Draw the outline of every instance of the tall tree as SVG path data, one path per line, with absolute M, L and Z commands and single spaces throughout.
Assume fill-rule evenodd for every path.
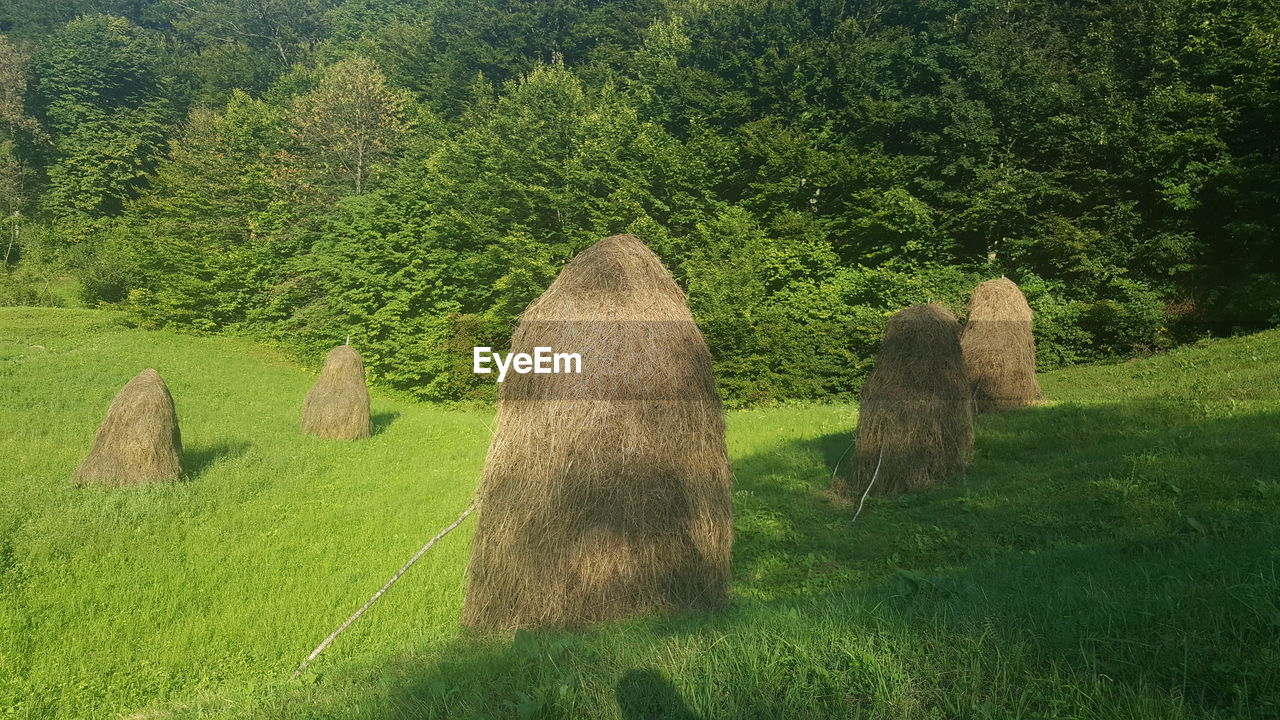
M 239 89 L 254 93 L 263 91 L 295 65 L 308 63 L 314 50 L 327 36 L 325 13 L 340 4 L 339 0 L 161 0 L 175 15 L 171 28 L 184 45 L 197 49 L 195 53 L 187 57 L 184 69 L 193 79 L 197 98 L 204 102 L 225 102 L 232 90 Z
M 181 11 L 182 15 L 175 25 L 194 36 L 204 44 L 242 43 L 269 56 L 283 68 L 302 60 L 301 54 L 311 50 L 324 36 L 322 16 L 325 11 L 339 4 L 338 0 L 167 0 Z
M 0 243 L 4 245 L 3 259 L 0 263 L 0 269 L 8 266 L 12 260 L 16 259 L 15 251 L 18 247 L 21 226 L 22 212 L 29 201 L 29 174 L 26 167 L 16 155 L 14 141 L 0 138 L 0 211 L 4 233 Z
M 2 268 L 14 259 L 20 233 L 22 213 L 31 199 L 31 172 L 19 152 L 18 141 L 24 140 L 31 144 L 44 136 L 37 122 L 25 112 L 24 103 L 27 88 L 26 67 L 28 58 L 6 37 L 0 34 L 0 213 L 5 231 L 3 240 L 4 250 Z
M 26 113 L 24 106 L 27 89 L 27 69 L 28 57 L 6 36 L 0 34 L 0 133 L 11 136 L 18 133 L 33 133 L 39 130 L 35 119 Z
M 161 38 L 118 16 L 95 15 L 79 17 L 56 30 L 42 43 L 32 62 L 34 108 L 52 137 L 54 148 L 44 205 L 54 216 L 88 221 L 120 213 L 125 201 L 136 194 L 153 162 L 171 114 L 167 79 L 161 71 Z
M 260 293 L 279 279 L 295 248 L 281 249 L 279 230 L 290 214 L 287 204 L 279 202 L 280 152 L 287 134 L 283 111 L 236 91 L 222 111 L 194 109 L 153 175 L 149 192 L 130 205 L 126 218 L 137 239 L 140 291 L 134 297 L 149 325 L 183 325 L 202 330 L 222 329 L 244 320 L 259 300 Z
M 370 182 L 375 179 L 381 165 L 406 139 L 410 124 L 408 113 L 411 100 L 407 92 L 390 87 L 377 63 L 356 55 L 333 65 L 324 71 L 318 87 L 295 101 L 292 114 L 295 136 L 301 149 L 302 158 L 328 180 L 349 184 L 356 195 L 362 194 Z

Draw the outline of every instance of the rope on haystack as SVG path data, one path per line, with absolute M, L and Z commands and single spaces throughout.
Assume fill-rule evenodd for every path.
M 429 541 L 378 591 L 358 610 L 344 622 L 313 650 L 309 656 L 302 662 L 291 676 L 295 679 L 332 641 L 363 614 L 415 563 L 440 539 L 460 525 L 475 508 L 474 501 L 454 522 L 444 529 Z
M 851 521 L 851 523 L 856 521 L 862 510 L 866 498 L 879 475 L 880 468 L 883 460 L 884 450 L 882 445 L 876 467 L 872 477 L 866 488 L 862 494 L 857 510 Z

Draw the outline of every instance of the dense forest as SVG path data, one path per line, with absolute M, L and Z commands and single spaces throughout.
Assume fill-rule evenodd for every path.
M 630 231 L 642 237 L 676 274 L 713 349 L 723 393 L 733 403 L 848 397 L 865 374 L 888 312 L 927 299 L 959 310 L 978 281 L 1004 274 L 1021 284 L 1034 309 L 1041 367 L 1146 353 L 1200 335 L 1280 324 L 1280 3 L 1275 0 L 74 0 L 5 0 L 0 7 L 0 206 L 5 225 L 0 303 L 57 303 L 31 283 L 43 273 L 73 272 L 85 303 L 111 303 L 139 326 L 252 335 L 312 357 L 351 336 L 377 382 L 434 401 L 465 401 L 489 397 L 493 381 L 469 372 L 472 345 L 505 346 L 514 318 L 574 254 L 604 235 Z

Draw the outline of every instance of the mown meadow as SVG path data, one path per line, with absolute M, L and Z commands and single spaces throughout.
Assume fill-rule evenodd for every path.
M 358 444 L 325 442 L 297 433 L 298 411 L 314 372 L 251 340 L 128 329 L 114 312 L 0 307 L 0 716 L 18 718 L 828 718 L 1274 718 L 1280 706 L 1280 331 L 1207 342 L 1141 361 L 1064 369 L 1040 375 L 1048 404 L 979 420 L 976 458 L 965 477 L 928 491 L 869 502 L 860 516 L 825 490 L 849 446 L 858 411 L 851 405 L 787 405 L 730 412 L 728 442 L 735 475 L 734 602 L 721 614 L 641 618 L 580 631 L 482 635 L 457 627 L 471 524 L 446 537 L 297 680 L 289 676 L 304 656 L 467 504 L 478 481 L 493 413 L 442 409 L 374 392 L 375 436 Z M 145 366 L 158 368 L 174 394 L 182 424 L 187 472 L 181 483 L 121 490 L 73 487 L 69 480 L 115 390 Z

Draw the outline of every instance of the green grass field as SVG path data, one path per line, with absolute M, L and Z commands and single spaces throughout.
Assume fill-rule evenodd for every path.
M 734 603 L 718 615 L 628 620 L 583 632 L 480 636 L 457 628 L 471 524 L 447 537 L 296 681 L 288 677 L 300 660 L 469 502 L 482 466 L 493 413 L 448 411 L 374 394 L 375 437 L 351 445 L 300 437 L 297 413 L 314 374 L 249 341 L 127 330 L 101 310 L 0 308 L 0 718 L 788 718 L 1280 718 L 1280 331 L 1186 348 L 1146 361 L 1059 371 L 1042 376 L 1048 405 L 980 420 L 974 465 L 951 485 L 891 500 L 871 499 L 859 520 L 823 492 L 857 422 L 855 407 L 799 406 L 730 413 L 729 446 L 735 472 Z M 187 478 L 176 485 L 123 490 L 77 489 L 69 481 L 116 389 L 146 366 L 158 368 L 175 395 L 186 448 Z

